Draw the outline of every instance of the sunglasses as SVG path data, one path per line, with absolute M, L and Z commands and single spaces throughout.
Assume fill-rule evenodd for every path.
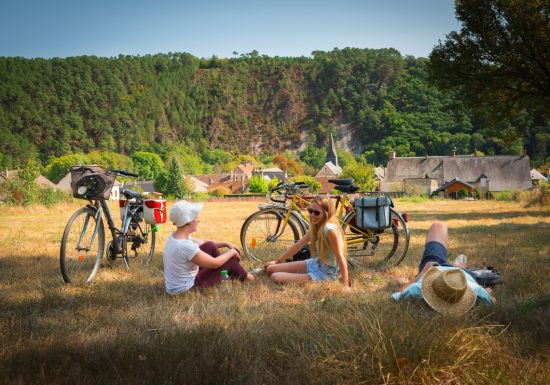
M 312 214 L 316 216 L 320 216 L 321 215 L 321 211 L 312 209 L 313 208 L 307 208 L 307 212 L 308 210 L 309 214 Z

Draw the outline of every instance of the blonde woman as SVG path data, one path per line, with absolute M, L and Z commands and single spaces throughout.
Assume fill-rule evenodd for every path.
M 349 278 L 346 259 L 346 245 L 345 236 L 336 217 L 336 210 L 333 200 L 328 197 L 317 196 L 312 201 L 311 205 L 308 209 L 311 225 L 306 235 L 275 260 L 266 264 L 266 271 L 270 276 L 272 280 L 278 283 L 304 283 L 310 281 L 336 280 L 339 271 L 341 275 L 341 282 L 345 287 L 349 287 Z M 309 241 L 312 258 L 302 261 L 284 262 L 304 247 Z

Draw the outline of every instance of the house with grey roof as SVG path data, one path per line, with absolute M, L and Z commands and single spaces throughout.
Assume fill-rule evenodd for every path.
M 330 161 L 326 162 L 320 170 L 315 176 L 316 177 L 336 177 L 341 175 L 342 173 L 342 169 L 341 167 L 334 164 Z
M 530 172 L 532 182 L 533 186 L 537 186 L 538 185 L 542 182 L 547 182 L 548 180 L 548 178 L 546 177 L 536 169 L 532 169 Z
M 459 182 L 471 185 L 481 193 L 515 190 L 526 190 L 532 188 L 528 156 L 479 156 L 463 155 L 441 156 L 405 157 L 396 157 L 394 152 L 392 152 L 386 168 L 385 178 L 380 184 L 380 192 L 394 192 L 425 193 L 430 195 L 442 186 L 456 178 Z
M 261 168 L 256 168 L 253 173 L 253 175 L 258 176 L 259 176 L 264 179 L 268 180 L 272 180 L 276 177 L 278 181 L 285 181 L 285 180 L 288 176 L 286 171 L 284 171 L 277 167 L 265 168 L 263 168 L 259 167 Z

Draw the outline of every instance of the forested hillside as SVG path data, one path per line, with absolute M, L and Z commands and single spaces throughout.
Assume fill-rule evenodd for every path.
M 49 158 L 74 153 L 87 153 L 97 150 L 107 150 L 129 156 L 138 151 L 148 151 L 163 155 L 174 146 L 183 146 L 202 157 L 206 151 L 218 149 L 235 154 L 276 154 L 285 150 L 301 151 L 325 144 L 329 133 L 333 133 L 340 147 L 376 164 L 384 164 L 389 150 L 395 150 L 399 156 L 449 154 L 454 146 L 458 153 L 520 154 L 527 150 L 535 165 L 543 163 L 548 155 L 548 143 L 533 143 L 537 133 L 548 129 L 548 123 L 526 117 L 493 128 L 479 125 L 456 96 L 449 91 L 443 92 L 428 83 L 427 59 L 402 56 L 398 51 L 391 49 L 346 49 L 327 52 L 314 52 L 310 58 L 265 57 L 254 52 L 231 59 L 200 59 L 187 54 L 174 53 L 142 56 L 120 56 L 115 58 L 81 57 L 48 59 L 0 58 L 0 162 L 2 167 L 18 167 L 28 159 L 39 159 L 44 165 Z M 518 130 L 517 125 L 527 125 L 529 129 Z

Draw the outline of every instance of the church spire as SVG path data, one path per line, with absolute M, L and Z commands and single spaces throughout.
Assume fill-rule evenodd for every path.
M 330 135 L 330 140 L 326 158 L 326 162 L 331 162 L 335 165 L 338 166 L 338 159 L 333 137 L 332 132 Z

